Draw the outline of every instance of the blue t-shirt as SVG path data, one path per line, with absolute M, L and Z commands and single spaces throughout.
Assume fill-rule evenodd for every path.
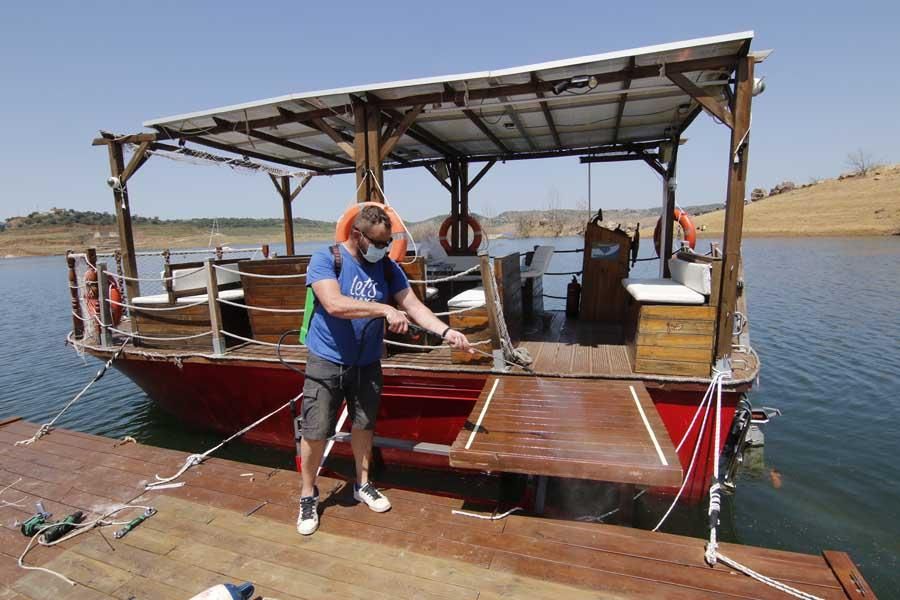
M 383 324 L 372 324 L 365 332 L 366 339 L 362 341 L 363 329 L 373 319 L 367 318 L 349 320 L 332 316 L 317 302 L 315 312 L 310 322 L 306 343 L 310 352 L 322 358 L 339 364 L 365 366 L 380 360 L 382 354 Z M 387 303 L 397 293 L 409 287 L 408 279 L 398 264 L 388 258 L 373 264 L 363 260 L 359 262 L 342 245 L 338 244 L 342 257 L 342 266 L 338 283 L 342 294 L 353 299 L 371 302 Z M 326 247 L 312 255 L 307 271 L 306 280 L 307 285 L 326 279 L 336 279 L 334 257 L 330 248 Z M 389 290 L 385 274 L 386 269 L 392 269 Z

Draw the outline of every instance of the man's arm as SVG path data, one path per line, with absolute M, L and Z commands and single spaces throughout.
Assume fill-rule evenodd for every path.
M 395 299 L 398 305 L 417 325 L 438 335 L 443 335 L 445 340 L 453 347 L 464 351 L 474 352 L 466 337 L 460 332 L 448 328 L 447 324 L 442 321 L 426 306 L 420 301 L 411 288 L 407 287 L 395 294 Z
M 386 318 L 388 325 L 388 329 L 393 332 L 403 334 L 408 330 L 408 319 L 403 313 L 386 304 L 357 300 L 346 296 L 341 293 L 337 280 L 333 279 L 322 279 L 311 284 L 316 297 L 326 312 L 332 316 L 344 319 L 373 318 Z

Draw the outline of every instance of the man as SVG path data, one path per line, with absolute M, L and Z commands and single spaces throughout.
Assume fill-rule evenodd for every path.
M 466 337 L 437 318 L 413 293 L 403 270 L 386 255 L 392 240 L 390 218 L 380 206 L 365 206 L 354 222 L 349 239 L 336 247 L 323 249 L 312 256 L 305 279 L 317 298 L 315 311 L 310 321 L 306 343 L 309 350 L 303 394 L 301 435 L 302 483 L 297 529 L 303 535 L 313 534 L 318 526 L 316 474 L 324 453 L 327 438 L 333 434 L 339 410 L 345 399 L 352 424 L 351 444 L 356 466 L 354 498 L 376 512 L 389 511 L 391 502 L 368 480 L 374 426 L 381 394 L 382 374 L 380 361 L 385 320 L 388 330 L 401 334 L 407 333 L 410 318 L 421 327 L 440 335 L 451 347 L 473 352 Z M 388 304 L 393 299 L 397 309 Z

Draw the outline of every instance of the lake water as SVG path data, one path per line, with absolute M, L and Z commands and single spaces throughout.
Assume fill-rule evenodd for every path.
M 812 553 L 825 549 L 848 550 L 882 599 L 900 591 L 900 434 L 900 303 L 900 237 L 845 239 L 749 239 L 744 248 L 751 340 L 764 361 L 760 385 L 751 395 L 754 406 L 777 406 L 785 414 L 766 426 L 766 447 L 750 455 L 739 479 L 737 494 L 724 502 L 722 536 L 727 541 Z M 80 357 L 63 343 L 71 325 L 65 263 L 63 257 L 0 259 L 0 294 L 5 300 L 0 329 L 0 417 L 18 415 L 36 423 L 47 421 L 93 377 L 101 362 L 89 357 Z M 111 437 L 130 435 L 145 443 L 194 452 L 211 447 L 220 437 L 185 430 L 178 421 L 159 410 L 134 383 L 113 370 L 58 422 L 63 427 Z M 698 506 L 679 508 L 663 529 L 670 532 L 705 537 L 705 509 Z M 290 468 L 291 457 L 275 451 L 237 445 L 222 453 L 224 457 Z M 491 250 L 494 255 L 547 242 L 561 249 L 578 247 L 577 238 L 545 240 L 495 240 Z M 644 497 L 637 516 L 641 526 L 652 527 L 664 509 L 662 502 Z M 563 254 L 554 256 L 551 271 L 579 270 L 580 254 Z M 564 295 L 567 278 L 558 277 L 544 285 L 548 294 Z M 641 262 L 632 275 L 653 276 L 659 263 Z M 301 244 L 299 251 L 313 250 L 321 244 Z M 641 255 L 652 253 L 652 245 L 645 242 Z

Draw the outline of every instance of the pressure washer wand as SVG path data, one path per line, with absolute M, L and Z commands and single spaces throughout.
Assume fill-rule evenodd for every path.
M 146 509 L 142 515 L 132 520 L 122 527 L 122 528 L 115 532 L 114 536 L 116 539 L 120 539 L 148 518 L 156 514 L 157 510 L 151 507 Z

